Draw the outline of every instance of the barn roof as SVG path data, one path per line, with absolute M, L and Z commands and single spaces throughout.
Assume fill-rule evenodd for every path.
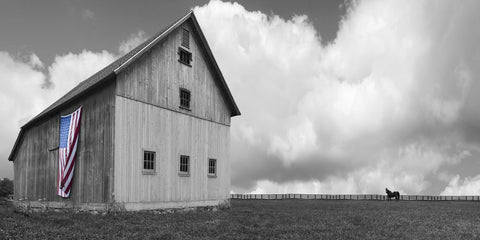
M 226 95 L 227 99 L 232 111 L 232 117 L 237 116 L 241 114 L 237 106 L 214 57 L 203 33 L 193 12 L 191 11 L 172 24 L 162 30 L 132 50 L 116 60 L 87 79 L 81 82 L 71 90 L 43 111 L 21 127 L 20 132 L 13 147 L 8 159 L 9 161 L 13 161 L 18 147 L 23 137 L 24 131 L 26 130 L 35 123 L 44 118 L 49 116 L 57 110 L 70 103 L 96 87 L 115 78 L 118 73 L 128 66 L 157 43 L 166 37 L 171 32 L 187 20 L 191 19 L 194 27 L 200 37 L 201 43 L 206 51 L 207 57 L 210 61 L 214 70 L 217 75 L 220 82 L 220 87 Z

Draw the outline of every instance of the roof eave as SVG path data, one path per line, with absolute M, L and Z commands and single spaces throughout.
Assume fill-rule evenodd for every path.
M 23 137 L 24 131 L 23 127 L 21 128 L 16 140 L 8 158 L 9 161 L 14 161 L 15 156 L 19 145 L 21 140 Z

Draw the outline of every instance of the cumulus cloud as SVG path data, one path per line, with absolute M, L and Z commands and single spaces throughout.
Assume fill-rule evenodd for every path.
M 44 67 L 43 63 L 36 54 L 32 53 L 29 57 L 29 59 L 28 64 L 32 67 L 38 69 L 43 69 Z
M 16 135 L 20 126 L 30 119 L 32 113 L 41 111 L 45 103 L 44 99 L 46 92 L 42 87 L 45 81 L 45 75 L 34 67 L 39 65 L 39 60 L 33 62 L 15 58 L 6 52 L 0 51 L 0 78 L 0 82 L 2 86 L 0 89 L 0 103 L 1 101 L 0 116 L 2 123 L 0 126 L 0 130 L 2 137 L 0 140 L 0 153 L 2 157 L 2 167 L 0 167 L 0 175 L 12 178 L 11 173 L 12 167 L 6 161 L 9 152 L 15 140 Z M 34 57 L 29 60 L 39 58 Z
M 477 1 L 435 1 L 407 2 L 374 0 L 370 1 L 353 1 L 340 25 L 336 40 L 324 47 L 320 41 L 321 34 L 317 33 L 306 16 L 294 16 L 291 20 L 246 10 L 239 4 L 213 1 L 194 10 L 224 74 L 243 114 L 232 122 L 232 183 L 235 191 L 284 191 L 308 188 L 309 192 L 347 189 L 351 192 L 383 193 L 385 185 L 411 194 L 426 192 L 431 184 L 427 177 L 438 173 L 444 166 L 456 164 L 469 155 L 476 154 L 480 140 L 478 103 L 480 54 L 480 31 L 474 26 L 480 19 L 476 13 L 480 6 Z
M 129 38 L 126 40 L 121 42 L 119 47 L 119 51 L 122 55 L 127 53 L 143 42 L 147 39 L 147 37 L 144 31 L 141 30 L 134 34 L 131 34 Z
M 86 79 L 113 61 L 116 57 L 115 55 L 105 50 L 98 52 L 93 52 L 86 50 L 84 50 L 78 54 L 70 53 L 60 56 L 56 56 L 53 63 L 48 68 L 48 79 L 53 85 L 53 91 L 51 91 L 50 99 L 52 103 L 82 81 Z
M 460 176 L 456 174 L 450 181 L 448 185 L 440 194 L 441 195 L 479 195 L 480 193 L 480 175 L 478 175 L 472 178 L 467 177 L 463 179 L 463 181 L 460 180 Z

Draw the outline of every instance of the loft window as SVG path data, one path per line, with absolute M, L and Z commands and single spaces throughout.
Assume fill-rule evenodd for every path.
M 189 109 L 190 109 L 190 91 L 186 89 L 182 88 L 180 88 L 180 108 Z
M 143 167 L 144 173 L 150 173 L 155 172 L 155 155 L 156 155 L 154 151 L 148 151 L 144 150 L 143 153 Z
M 189 156 L 185 155 L 181 155 L 180 158 L 180 160 L 179 175 L 184 176 L 189 176 L 189 169 L 190 171 L 189 162 Z
M 208 176 L 211 177 L 216 177 L 217 173 L 217 160 L 215 159 L 209 159 L 208 164 Z
M 185 49 L 181 47 L 179 47 L 179 52 L 178 50 L 179 58 L 179 62 L 188 66 L 191 66 L 192 57 L 192 53 Z
M 187 48 L 189 48 L 189 31 L 187 29 L 183 28 L 182 31 L 182 41 L 181 45 Z

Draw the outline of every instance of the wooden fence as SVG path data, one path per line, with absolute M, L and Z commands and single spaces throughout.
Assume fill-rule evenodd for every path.
M 308 194 L 231 194 L 231 199 L 251 199 L 272 200 L 295 199 L 323 200 L 379 200 L 377 201 L 387 200 L 386 195 L 372 194 Z M 420 195 L 401 195 L 399 200 L 412 201 L 480 201 L 480 196 L 442 196 Z M 393 198 L 390 200 L 394 200 Z

